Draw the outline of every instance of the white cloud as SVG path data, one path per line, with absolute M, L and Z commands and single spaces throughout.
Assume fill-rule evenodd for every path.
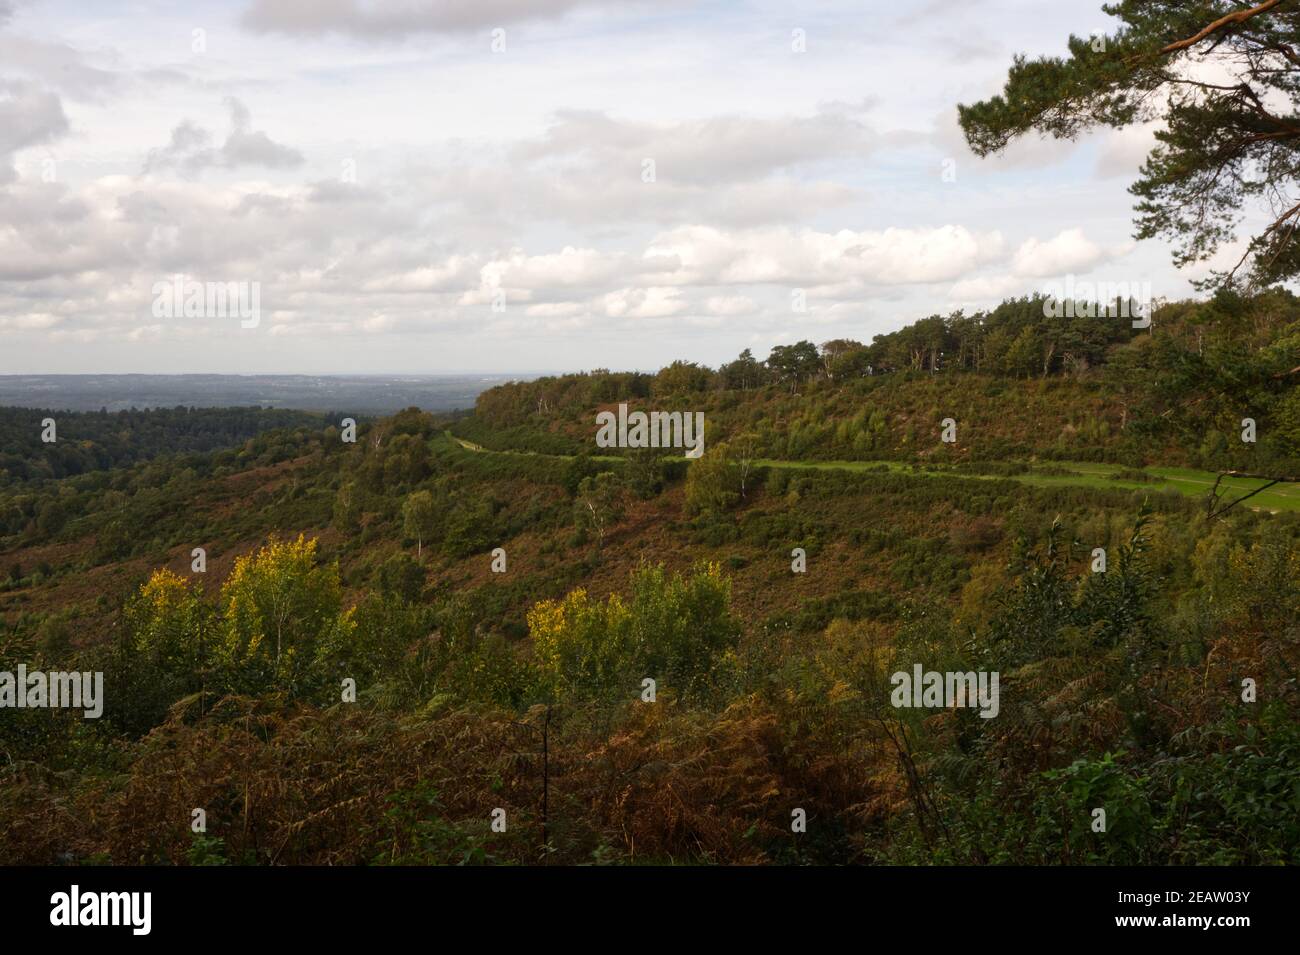
M 256 166 L 272 169 L 292 168 L 304 164 L 304 158 L 298 151 L 275 142 L 264 132 L 250 129 L 251 121 L 247 107 L 233 96 L 225 101 L 231 117 L 231 129 L 221 147 L 210 146 L 212 135 L 187 119 L 174 128 L 170 141 L 166 147 L 150 150 L 145 163 L 145 172 L 154 172 L 169 168 L 176 168 L 191 176 L 211 168 L 231 169 Z
M 59 98 L 56 94 L 29 81 L 0 79 L 0 186 L 14 175 L 10 162 L 14 154 L 25 148 L 57 139 L 68 131 L 68 121 Z
M 1002 255 L 1003 239 L 999 232 L 976 234 L 961 226 L 948 225 L 930 229 L 841 230 L 834 233 L 783 228 L 729 232 L 705 226 L 687 226 L 655 237 L 646 254 L 681 262 L 679 273 L 688 281 L 710 280 L 722 284 L 778 283 L 807 286 L 827 286 L 852 280 L 874 285 L 924 284 L 951 280 Z
M 955 129 L 954 106 L 996 92 L 1005 77 L 1006 57 L 935 57 L 954 36 L 981 45 L 987 21 L 1007 24 L 997 43 L 1037 51 L 1060 39 L 1058 27 L 1015 17 L 1010 0 L 948 7 L 942 28 L 886 39 L 862 28 L 858 5 L 829 0 L 807 16 L 808 55 L 791 54 L 787 12 L 769 4 L 662 7 L 609 0 L 291 3 L 256 0 L 242 12 L 210 7 L 206 52 L 190 49 L 194 12 L 159 8 L 146 17 L 82 19 L 59 5 L 24 4 L 7 27 L 0 16 L 0 370 L 414 370 L 648 367 L 679 357 L 717 362 L 750 343 L 842 334 L 863 339 L 939 309 L 947 297 L 995 298 L 1035 292 L 1043 277 L 1103 266 L 1130 247 L 1105 239 L 1130 233 L 1130 199 L 1120 186 L 1089 178 L 1071 143 L 1025 144 L 1008 160 L 978 162 Z M 178 273 L 206 281 L 259 281 L 264 318 L 255 331 L 207 321 L 158 322 L 150 313 L 152 283 Z M 1099 140 L 1097 171 L 1123 166 L 1139 145 Z M 485 31 L 500 24 L 511 28 L 507 54 L 492 56 Z M 1095 0 L 1061 0 L 1062 11 L 1095 13 Z M 940 161 L 958 158 L 956 183 L 940 180 Z M 805 289 L 809 310 L 792 314 L 790 294 Z M 643 160 L 655 160 L 654 182 L 643 182 Z M 42 178 L 49 158 L 57 158 L 55 182 Z M 224 101 L 230 122 L 208 112 Z M 499 290 L 508 308 L 492 311 Z
M 1016 251 L 1012 264 L 1015 275 L 1025 277 L 1040 277 L 1085 272 L 1099 264 L 1127 253 L 1133 247 L 1131 242 L 1104 248 L 1088 238 L 1080 228 L 1071 228 L 1044 242 L 1036 238 L 1027 239 Z
M 676 123 L 656 124 L 615 119 L 604 113 L 568 111 L 559 113 L 542 138 L 516 146 L 511 155 L 524 161 L 580 162 L 586 166 L 616 174 L 622 171 L 639 179 L 645 159 L 654 161 L 656 182 L 699 184 L 734 183 L 762 178 L 775 171 L 833 157 L 865 157 L 881 146 L 883 138 L 848 112 L 833 109 L 795 117 L 756 117 L 724 115 Z
M 949 300 L 955 304 L 976 306 L 994 303 L 1001 299 L 1017 296 L 1026 292 L 1024 279 L 1017 276 L 1002 275 L 998 276 L 979 276 L 962 280 L 954 284 L 948 295 Z
M 1101 178 L 1124 177 L 1130 180 L 1136 179 L 1143 163 L 1156 144 L 1155 133 L 1163 123 L 1148 123 L 1111 131 L 1103 140 L 1096 163 L 1096 174 Z
M 659 287 L 624 289 L 605 295 L 602 300 L 604 314 L 611 318 L 662 318 L 676 315 L 686 310 L 688 306 L 678 289 Z
M 39 330 L 52 329 L 64 321 L 64 317 L 48 313 L 28 313 L 4 317 L 0 317 L 0 327 L 29 330 Z
M 621 10 L 628 6 L 628 0 L 367 0 L 253 0 L 243 17 L 244 26 L 255 31 L 307 35 L 338 33 L 371 39 L 389 39 L 424 33 L 453 33 L 497 27 L 528 20 L 557 18 L 574 11 L 590 9 Z
M 708 297 L 705 301 L 705 308 L 710 314 L 725 317 L 730 317 L 751 314 L 757 310 L 757 306 L 753 299 L 743 295 L 733 295 L 727 296 L 717 295 Z

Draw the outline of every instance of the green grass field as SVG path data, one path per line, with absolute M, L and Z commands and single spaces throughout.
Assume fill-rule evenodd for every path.
M 759 466 L 779 468 L 800 468 L 868 471 L 885 466 L 892 472 L 932 476 L 953 476 L 977 479 L 1006 479 L 1036 486 L 1082 486 L 1105 489 L 1146 490 L 1151 491 L 1174 490 L 1192 497 L 1205 497 L 1214 486 L 1217 476 L 1214 472 L 1186 468 L 1154 467 L 1141 469 L 1155 480 L 1147 482 L 1113 477 L 1128 469 L 1116 464 L 1069 462 L 1051 462 L 1052 471 L 1065 470 L 1068 474 L 1036 472 L 1031 465 L 1028 472 L 1004 476 L 960 471 L 949 468 L 936 468 L 897 462 L 855 461 L 788 461 L 765 459 L 757 462 Z M 1242 506 L 1270 512 L 1300 511 L 1300 486 L 1293 484 L 1278 484 L 1249 498 Z M 1265 485 L 1266 481 L 1244 478 L 1224 478 L 1219 486 L 1221 501 L 1225 504 Z
M 885 467 L 889 472 L 928 476 L 944 476 L 983 480 L 1012 480 L 1039 487 L 1078 486 L 1117 490 L 1176 491 L 1191 497 L 1204 497 L 1214 488 L 1217 476 L 1214 472 L 1177 467 L 1150 467 L 1141 470 L 1154 480 L 1141 481 L 1115 477 L 1122 472 L 1134 470 L 1116 464 L 1073 462 L 1053 462 L 1037 467 L 1050 469 L 1051 473 L 1037 472 L 1031 464 L 1025 473 L 1007 475 L 981 474 L 976 472 L 890 461 L 796 461 L 772 459 L 760 459 L 754 463 L 759 467 L 796 469 L 841 470 L 868 472 Z M 1241 506 L 1267 512 L 1300 511 L 1300 484 L 1278 484 L 1249 498 Z M 1224 478 L 1219 485 L 1221 506 L 1254 491 L 1268 482 L 1245 478 Z M 463 449 L 475 452 L 509 454 L 532 454 L 536 452 L 494 451 L 447 433 L 448 437 Z M 599 456 L 592 459 L 615 461 L 617 457 Z M 542 455 L 548 457 L 569 457 L 564 455 Z

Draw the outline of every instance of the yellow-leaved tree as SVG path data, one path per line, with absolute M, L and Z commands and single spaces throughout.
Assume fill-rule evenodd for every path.
M 169 670 L 198 669 L 202 664 L 202 630 L 206 616 L 199 585 L 165 568 L 155 571 L 125 607 L 126 638 L 132 651 Z
M 546 600 L 535 605 L 527 616 L 542 685 L 555 700 L 636 699 L 646 678 L 655 680 L 657 687 L 683 696 L 702 691 L 726 671 L 719 658 L 736 646 L 741 626 L 730 610 L 730 582 L 715 563 L 703 563 L 686 575 L 667 573 L 662 565 L 640 567 L 632 576 L 629 597 L 612 594 L 605 602 L 592 600 L 585 589 L 574 589 L 562 601 Z
M 273 538 L 261 549 L 237 560 L 220 593 L 223 612 L 220 639 L 215 649 L 235 689 L 258 691 L 270 683 L 292 690 L 299 690 L 321 646 L 336 639 L 338 628 L 350 625 L 350 618 L 340 616 L 342 597 L 337 564 L 317 565 L 317 541 L 300 535 L 295 541 Z
M 162 720 L 172 703 L 203 688 L 208 665 L 205 639 L 212 630 L 212 608 L 204 602 L 198 584 L 164 568 L 156 570 L 124 606 L 121 642 L 105 675 L 107 683 L 108 719 L 130 734 L 142 734 Z

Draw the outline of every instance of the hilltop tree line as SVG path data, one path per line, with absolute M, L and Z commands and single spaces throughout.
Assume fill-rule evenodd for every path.
M 1131 318 L 1049 308 L 1041 297 L 1008 301 L 987 313 L 929 317 L 865 343 L 849 338 L 778 345 L 761 361 L 748 350 L 716 369 L 679 360 L 653 374 L 598 371 L 499 386 L 480 395 L 473 416 L 453 423 L 456 433 L 495 448 L 573 454 L 590 444 L 590 414 L 615 402 L 672 407 L 688 402 L 706 411 L 710 444 L 758 434 L 758 456 L 781 458 L 913 459 L 938 443 L 930 440 L 941 417 L 956 416 L 966 425 L 959 447 L 981 460 L 1046 454 L 1057 459 L 1118 461 L 1135 465 L 1157 461 L 1216 469 L 1268 470 L 1274 476 L 1295 477 L 1300 465 L 1300 298 L 1277 288 L 1254 296 L 1223 289 L 1209 300 L 1165 303 L 1153 310 L 1149 327 L 1135 328 Z M 1246 445 L 1239 437 L 1246 417 L 1257 425 L 1258 442 Z
M 750 348 L 717 368 L 680 359 L 654 373 L 595 371 L 506 384 L 484 392 L 477 401 L 476 414 L 495 428 L 507 428 L 575 406 L 588 408 L 620 401 L 670 398 L 713 391 L 750 392 L 776 386 L 793 393 L 815 381 L 841 383 L 894 372 L 970 372 L 1021 379 L 1084 375 L 1103 368 L 1137 340 L 1164 336 L 1179 354 L 1205 356 L 1207 347 L 1234 353 L 1233 360 L 1300 361 L 1300 300 L 1283 289 L 1251 297 L 1224 291 L 1208 302 L 1179 302 L 1156 308 L 1151 328 L 1135 328 L 1133 318 L 1118 315 L 1077 314 L 1053 316 L 1049 300 L 1037 296 L 1006 301 L 989 312 L 929 316 L 893 332 L 876 335 L 869 344 L 847 337 L 816 344 L 807 340 L 773 346 L 765 360 L 755 357 Z

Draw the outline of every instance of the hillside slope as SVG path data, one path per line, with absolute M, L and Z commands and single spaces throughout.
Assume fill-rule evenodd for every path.
M 105 674 L 104 718 L 36 709 L 9 712 L 0 724 L 0 856 L 9 861 L 312 863 L 532 862 L 1298 863 L 1300 524 L 1292 486 L 1278 485 L 1230 509 L 1222 505 L 1263 482 L 1239 478 L 1215 508 L 1186 464 L 1287 468 L 1294 389 L 1276 370 L 1292 353 L 1276 322 L 1226 384 L 1172 375 L 1194 353 L 1159 331 L 1111 345 L 1100 368 L 1043 377 L 937 367 L 716 388 L 723 373 L 678 364 L 654 377 L 602 373 L 505 386 L 484 394 L 473 414 L 437 418 L 414 409 L 360 426 L 353 444 L 331 422 L 265 432 L 225 450 L 155 457 L 61 478 L 35 477 L 0 488 L 0 513 L 17 514 L 0 540 L 0 671 L 78 668 Z M 619 404 L 704 410 L 709 429 L 703 457 L 594 446 L 595 413 Z M 997 714 L 959 706 L 897 707 L 890 681 L 915 669 L 1000 675 Z M 1260 441 L 1229 446 L 1229 405 L 1243 396 L 1258 419 Z M 1189 449 L 1182 429 L 1223 425 L 1219 435 Z M 1115 823 L 1105 838 L 1090 829 L 1098 803 Z M 190 831 L 193 806 L 207 808 L 208 832 Z M 487 825 L 496 808 L 512 821 L 504 834 Z M 941 418 L 955 418 L 957 441 L 942 441 Z M 796 809 L 811 821 L 805 833 L 790 829 Z M 39 519 L 57 501 L 60 521 Z

